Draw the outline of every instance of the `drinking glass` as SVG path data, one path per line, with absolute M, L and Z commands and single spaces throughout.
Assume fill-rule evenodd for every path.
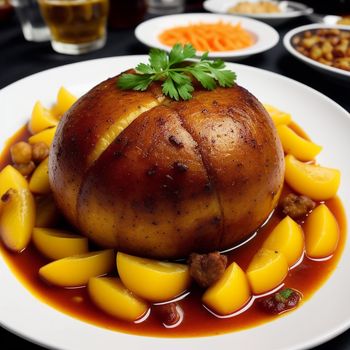
M 43 17 L 51 32 L 51 45 L 56 52 L 75 55 L 84 53 L 99 49 L 105 45 L 107 33 L 106 32 L 106 26 L 109 8 L 109 4 L 108 0 L 38 0 Z
M 10 3 L 15 9 L 16 14 L 20 22 L 23 34 L 26 40 L 38 42 L 50 40 L 50 32 L 43 19 L 41 15 L 37 0 L 11 0 Z

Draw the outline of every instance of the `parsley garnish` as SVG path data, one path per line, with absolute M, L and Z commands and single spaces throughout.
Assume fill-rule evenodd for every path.
M 181 99 L 186 100 L 191 99 L 194 89 L 190 75 L 197 79 L 205 89 L 212 90 L 216 88 L 218 83 L 222 87 L 230 87 L 234 85 L 236 77 L 235 73 L 229 70 L 225 69 L 225 63 L 221 60 L 209 61 L 207 52 L 202 55 L 199 61 L 190 63 L 187 65 L 182 64 L 184 61 L 195 57 L 195 49 L 191 44 L 187 44 L 183 47 L 181 44 L 175 44 L 168 55 L 165 51 L 158 49 L 151 49 L 149 55 L 149 64 L 139 63 L 135 69 L 136 73 L 132 74 L 124 73 L 118 80 L 117 84 L 119 88 L 124 90 L 131 89 L 141 91 L 145 91 L 153 81 L 163 81 L 162 86 L 163 93 L 173 99 L 177 100 Z
M 289 288 L 286 288 L 276 293 L 275 298 L 277 301 L 282 302 L 286 302 L 288 298 L 292 295 L 294 291 L 293 290 Z

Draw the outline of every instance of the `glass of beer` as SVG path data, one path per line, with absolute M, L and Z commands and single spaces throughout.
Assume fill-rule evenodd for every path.
M 109 6 L 108 0 L 38 0 L 41 12 L 44 19 L 51 32 L 51 42 L 53 49 L 57 52 L 72 55 L 86 53 L 103 47 L 106 41 L 106 25 L 108 16 Z

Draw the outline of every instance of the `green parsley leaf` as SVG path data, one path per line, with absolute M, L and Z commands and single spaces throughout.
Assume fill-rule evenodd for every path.
M 182 61 L 182 48 L 181 44 L 175 44 L 172 48 L 169 54 L 169 65 L 173 65 L 178 63 Z
M 209 90 L 213 90 L 216 86 L 216 83 L 213 77 L 204 71 L 196 69 L 191 69 L 191 74 L 200 82 L 203 87 Z
M 294 291 L 292 290 L 294 289 L 286 288 L 282 290 L 278 293 L 284 297 L 286 299 L 288 299 Z
M 236 76 L 234 72 L 227 70 L 212 70 L 212 73 L 217 81 L 218 81 L 220 86 L 225 87 L 230 87 L 232 83 L 231 82 L 236 79 Z
M 179 95 L 174 83 L 172 79 L 170 77 L 166 79 L 162 85 L 162 90 L 165 95 L 167 95 L 173 99 L 177 100 L 178 102 L 179 98 Z
M 151 49 L 149 55 L 149 60 L 151 67 L 153 67 L 156 72 L 160 72 L 163 70 L 167 69 L 168 65 L 168 56 L 166 52 L 162 50 L 158 49 Z
M 140 65 L 139 63 L 135 69 L 137 73 L 144 74 L 154 74 L 155 72 L 155 71 L 152 67 L 152 66 L 148 64 L 140 63 Z
M 173 71 L 169 71 L 169 78 L 172 79 L 173 83 L 173 88 L 176 89 L 177 93 L 178 94 L 174 93 L 175 99 L 178 100 L 177 96 L 181 97 L 181 99 L 186 100 L 190 99 L 192 97 L 191 93 L 194 89 L 192 85 L 191 80 L 188 76 L 187 76 Z
M 177 84 L 181 85 L 182 84 L 191 84 L 191 80 L 189 76 L 179 73 L 175 71 L 170 71 L 169 73 L 169 77 Z
M 195 52 L 196 52 L 192 45 L 188 44 L 187 43 L 184 47 L 180 44 L 175 44 L 169 54 L 169 65 L 172 66 L 172 65 L 180 63 L 187 59 L 190 59 L 195 57 Z
M 225 66 L 224 60 L 223 62 L 221 59 L 218 59 L 210 63 L 211 67 L 215 69 L 223 69 Z
M 194 47 L 190 44 L 186 44 L 183 49 L 183 60 L 193 58 L 195 57 L 196 51 Z
M 119 86 L 123 86 L 123 89 L 131 89 L 141 91 L 145 91 L 148 87 L 152 81 L 152 76 L 148 75 L 125 74 L 124 74 L 118 79 L 118 84 Z
M 209 53 L 208 52 L 204 52 L 201 57 L 200 60 L 201 61 L 206 61 L 210 58 L 208 58 Z
M 186 84 L 184 85 L 178 85 L 177 87 L 180 97 L 184 100 L 188 100 L 192 98 L 192 94 L 191 94 L 194 90 L 194 86 L 193 88 L 192 84 Z
M 187 100 L 191 98 L 194 90 L 191 77 L 195 79 L 206 89 L 211 90 L 215 89 L 219 84 L 222 87 L 230 87 L 234 85 L 236 77 L 235 73 L 229 70 L 225 69 L 225 63 L 221 60 L 210 61 L 207 52 L 202 55 L 199 61 L 189 62 L 185 61 L 195 57 L 195 49 L 190 43 L 183 46 L 179 44 L 174 45 L 169 54 L 162 50 L 158 49 L 151 49 L 149 55 L 149 64 L 142 63 L 138 64 L 134 74 L 124 73 L 118 80 L 117 84 L 120 89 L 130 89 L 142 91 L 146 90 L 153 81 L 163 81 L 162 86 L 162 90 L 164 94 L 176 100 L 182 99 Z
M 294 292 L 293 289 L 287 288 L 284 289 L 275 294 L 275 297 L 276 301 L 285 303 L 287 300 L 292 294 Z

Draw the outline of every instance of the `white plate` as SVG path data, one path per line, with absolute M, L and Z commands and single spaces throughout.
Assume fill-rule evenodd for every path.
M 221 52 L 209 52 L 209 57 L 214 58 L 220 58 L 236 60 L 244 58 L 251 55 L 263 52 L 268 50 L 277 44 L 279 39 L 279 34 L 271 27 L 261 22 L 255 20 L 242 17 L 238 17 L 227 15 L 221 15 L 202 13 L 186 13 L 188 14 L 171 15 L 158 17 L 144 22 L 137 26 L 135 30 L 135 35 L 138 40 L 151 47 L 162 49 L 166 51 L 170 51 L 170 47 L 162 44 L 157 37 L 165 30 L 173 27 L 199 23 L 216 23 L 220 21 L 233 24 L 241 23 L 242 27 L 254 35 L 257 41 L 250 47 L 238 50 Z M 199 56 L 204 53 L 197 50 L 197 55 Z
M 35 342 L 58 349 L 73 350 L 79 349 L 92 350 L 126 349 L 131 350 L 190 350 L 194 349 L 209 350 L 216 349 L 229 350 L 236 349 L 255 350 L 300 349 L 316 345 L 333 337 L 350 327 L 350 299 L 348 293 L 350 286 L 350 250 L 347 244 L 338 266 L 326 284 L 309 300 L 296 310 L 274 321 L 255 328 L 218 336 L 195 338 L 157 338 L 131 335 L 115 332 L 86 323 L 59 312 L 37 299 L 16 279 L 0 256 L 0 325 Z M 227 65 L 238 74 L 238 83 L 243 85 L 261 100 L 291 113 L 295 121 L 301 125 L 324 148 L 319 158 L 321 164 L 342 169 L 342 182 L 339 194 L 345 206 L 347 217 L 350 217 L 350 164 L 348 159 L 350 124 L 349 114 L 333 101 L 313 89 L 287 78 L 264 70 L 237 64 Z M 2 148 L 6 139 L 28 120 L 34 103 L 38 99 L 47 105 L 53 103 L 58 89 L 62 85 L 78 95 L 87 91 L 99 82 L 139 63 L 148 61 L 146 56 L 125 56 L 83 62 L 60 67 L 39 73 L 16 82 L 0 91 L 1 120 L 0 137 Z
M 271 25 L 278 25 L 291 19 L 305 15 L 309 15 L 313 13 L 313 9 L 301 3 L 296 2 L 292 1 L 280 1 L 279 5 L 281 12 L 277 13 L 246 14 L 234 13 L 234 15 L 244 16 L 254 18 L 265 22 Z M 239 3 L 245 1 L 250 1 L 248 0 L 206 0 L 203 4 L 204 7 L 208 12 L 227 14 L 229 9 Z M 252 2 L 258 2 L 261 0 L 250 0 Z
M 321 72 L 325 73 L 332 76 L 347 80 L 349 83 L 350 75 L 350 71 L 347 71 L 320 63 L 302 54 L 296 50 L 292 44 L 292 40 L 294 36 L 308 30 L 313 30 L 323 28 L 338 28 L 338 29 L 350 31 L 349 26 L 341 25 L 312 24 L 306 25 L 298 27 L 290 31 L 284 36 L 283 43 L 286 49 L 294 56 L 300 60 Z

